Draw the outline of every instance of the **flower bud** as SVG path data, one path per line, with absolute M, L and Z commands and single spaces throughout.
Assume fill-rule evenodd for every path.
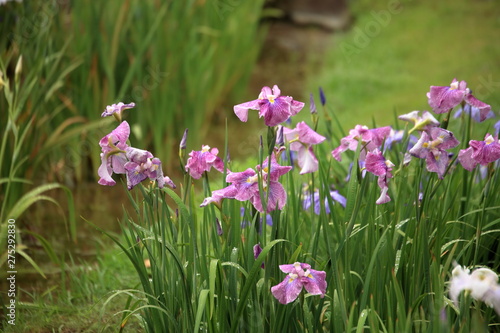
M 22 70 L 22 56 L 20 56 L 16 65 L 15 70 L 15 79 L 17 82 L 21 74 Z
M 315 114 L 317 113 L 316 104 L 315 106 L 314 98 L 312 93 L 310 93 L 310 112 L 311 114 Z
M 326 103 L 326 97 L 325 97 L 323 89 L 320 86 L 319 88 L 320 100 L 322 105 L 324 106 Z

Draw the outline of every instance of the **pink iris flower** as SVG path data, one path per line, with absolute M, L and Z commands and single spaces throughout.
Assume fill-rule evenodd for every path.
M 416 157 L 426 159 L 427 169 L 428 171 L 437 173 L 440 179 L 444 178 L 445 171 L 448 165 L 449 158 L 448 153 L 445 149 L 455 148 L 460 142 L 455 137 L 452 132 L 438 127 L 434 127 L 427 131 L 424 131 L 418 141 L 409 151 L 410 154 Z
M 341 153 L 347 150 L 356 151 L 359 143 L 361 143 L 364 149 L 362 149 L 359 157 L 360 161 L 364 161 L 367 151 L 372 151 L 376 148 L 380 148 L 384 140 L 391 132 L 391 127 L 389 126 L 371 129 L 366 126 L 356 125 L 355 128 L 349 131 L 349 135 L 341 139 L 341 145 L 332 151 L 332 155 L 336 160 L 341 161 Z
M 192 151 L 189 155 L 185 169 L 194 179 L 200 179 L 204 171 L 210 171 L 211 167 L 213 167 L 220 172 L 224 172 L 224 164 L 221 158 L 217 156 L 218 152 L 217 148 L 211 148 L 207 145 L 203 145 L 201 151 Z
M 128 148 L 127 141 L 130 134 L 130 125 L 124 120 L 120 125 L 109 134 L 102 138 L 99 143 L 102 151 L 100 155 L 101 157 L 101 164 L 97 171 L 100 178 L 98 182 L 101 185 L 113 186 L 117 183 L 111 177 L 113 173 L 120 174 L 126 173 L 124 166 L 127 161 L 125 149 Z
M 430 90 L 427 94 L 429 104 L 433 109 L 434 112 L 439 114 L 447 112 L 458 105 L 464 102 L 479 110 L 479 121 L 482 121 L 486 119 L 491 109 L 491 106 L 479 100 L 473 96 L 465 81 L 458 81 L 455 77 L 449 86 L 431 86 Z
M 304 106 L 304 102 L 295 101 L 291 96 L 281 96 L 281 92 L 277 85 L 274 85 L 272 90 L 268 87 L 263 87 L 259 95 L 258 99 L 240 104 L 234 106 L 234 111 L 237 116 L 242 122 L 246 122 L 248 119 L 248 110 L 250 109 L 259 111 L 259 117 L 264 117 L 265 125 L 272 127 L 277 125 L 289 119 L 289 117 L 298 113 Z
M 395 165 L 390 161 L 385 159 L 385 158 L 382 154 L 382 152 L 377 149 L 372 152 L 368 152 L 366 158 L 365 163 L 365 167 L 367 171 L 372 173 L 378 177 L 378 185 L 381 190 L 381 196 L 377 199 L 376 204 L 383 204 L 392 200 L 387 193 L 388 191 L 388 179 L 392 177 L 392 167 Z
M 205 198 L 200 207 L 204 207 L 211 203 L 219 205 L 224 198 L 233 198 L 239 201 L 250 201 L 259 212 L 264 212 L 259 189 L 259 177 L 263 190 L 262 197 L 267 199 L 267 212 L 283 208 L 287 199 L 287 195 L 285 190 L 282 185 L 278 182 L 279 178 L 290 170 L 291 166 L 282 166 L 277 163 L 273 154 L 270 167 L 267 159 L 263 162 L 262 170 L 259 164 L 254 171 L 251 167 L 242 172 L 229 172 L 225 181 L 232 184 L 220 190 L 213 191 L 210 197 Z
M 312 145 L 318 144 L 324 141 L 325 137 L 321 136 L 313 130 L 304 122 L 299 122 L 294 129 L 283 128 L 285 138 L 290 144 L 290 151 L 296 151 L 298 156 L 298 164 L 301 169 L 300 174 L 315 172 L 318 168 L 318 161 L 312 149 Z
M 327 286 L 326 277 L 326 272 L 313 270 L 309 264 L 296 262 L 294 264 L 280 265 L 280 270 L 288 274 L 282 282 L 272 287 L 271 291 L 274 297 L 282 304 L 287 304 L 294 301 L 298 296 L 302 290 L 302 288 L 305 288 L 307 292 L 313 295 L 319 295 L 322 299 L 325 295 Z
M 462 166 L 467 170 L 472 171 L 478 164 L 485 165 L 500 159 L 500 142 L 496 136 L 496 138 L 489 134 L 488 133 L 485 137 L 484 141 L 480 141 L 472 140 L 469 141 L 469 148 L 461 150 L 458 155 L 458 159 Z
M 127 109 L 130 109 L 135 107 L 135 103 L 131 103 L 127 104 L 120 102 L 118 103 L 107 106 L 103 113 L 102 112 L 101 117 L 114 116 L 120 123 L 122 120 L 122 112 Z

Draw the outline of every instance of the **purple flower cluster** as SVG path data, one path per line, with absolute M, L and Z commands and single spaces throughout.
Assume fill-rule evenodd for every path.
M 350 130 L 349 135 L 341 139 L 341 145 L 332 151 L 332 155 L 336 160 L 341 161 L 341 153 L 347 150 L 357 151 L 359 144 L 362 144 L 359 159 L 360 165 L 364 165 L 367 171 L 372 173 L 378 177 L 378 184 L 381 189 L 381 195 L 376 204 L 388 203 L 391 200 L 387 193 L 388 191 L 388 179 L 392 177 L 391 171 L 393 164 L 384 158 L 380 150 L 385 140 L 392 142 L 401 140 L 401 136 L 389 126 L 371 129 L 366 126 L 356 125 L 355 128 Z
M 175 189 L 175 184 L 168 176 L 164 176 L 162 168 L 161 161 L 153 156 L 149 151 L 139 149 L 129 146 L 127 143 L 130 133 L 130 127 L 127 121 L 123 121 L 110 133 L 101 139 L 99 143 L 101 147 L 101 164 L 98 170 L 99 179 L 98 183 L 102 185 L 111 186 L 116 184 L 112 177 L 113 174 L 126 174 L 127 180 L 127 186 L 129 190 L 147 178 L 157 182 L 159 188 L 163 188 L 166 184 Z M 128 104 L 119 103 L 107 107 L 102 116 L 110 116 L 122 111 L 123 109 L 133 107 L 134 103 Z

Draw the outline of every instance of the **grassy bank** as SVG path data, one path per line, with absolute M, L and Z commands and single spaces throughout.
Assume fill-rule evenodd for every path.
M 429 108 L 424 97 L 430 85 L 448 85 L 453 78 L 467 81 L 480 99 L 488 99 L 494 110 L 500 110 L 500 96 L 497 92 L 500 85 L 500 45 L 497 41 L 500 30 L 500 8 L 495 1 L 458 1 L 353 1 L 352 6 L 356 19 L 350 31 L 334 36 L 329 53 L 324 58 L 324 68 L 318 76 L 310 79 L 309 91 L 317 91 L 318 86 L 323 86 L 331 106 L 345 130 L 351 128 L 363 119 L 371 124 L 372 117 L 379 125 L 393 120 L 395 111 L 399 113 Z

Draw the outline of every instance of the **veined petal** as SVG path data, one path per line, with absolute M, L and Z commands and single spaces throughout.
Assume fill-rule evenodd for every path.
M 294 301 L 297 298 L 301 291 L 303 286 L 299 278 L 287 276 L 281 283 L 271 288 L 271 291 L 274 297 L 282 304 L 287 304 Z
M 290 103 L 290 112 L 292 116 L 297 114 L 298 112 L 302 110 L 305 104 L 305 103 L 299 101 L 293 100 Z
M 267 211 L 268 213 L 275 210 L 277 208 L 281 210 L 285 206 L 287 199 L 287 195 L 285 190 L 279 182 L 271 181 L 268 186 L 268 194 Z
M 491 110 L 491 106 L 481 101 L 476 98 L 471 94 L 466 94 L 465 99 L 466 103 L 479 110 L 479 122 L 481 122 L 488 118 L 488 114 L 489 116 Z
M 478 162 L 472 158 L 473 150 L 470 146 L 469 148 L 460 150 L 458 157 L 459 162 L 461 163 L 462 167 L 469 171 L 471 171 L 477 166 Z
M 297 123 L 296 128 L 298 132 L 299 141 L 303 143 L 311 145 L 314 144 L 318 144 L 322 142 L 326 139 L 325 137 L 319 134 L 310 128 L 304 121 Z
M 247 122 L 248 118 L 248 111 L 249 109 L 258 110 L 260 109 L 260 100 L 258 99 L 256 100 L 255 100 L 239 104 L 234 106 L 233 109 L 238 118 L 243 122 Z
M 112 176 L 112 169 L 106 158 L 106 154 L 102 153 L 101 154 L 101 164 L 98 169 L 98 174 L 100 178 L 98 182 L 100 185 L 113 186 L 117 183 L 112 179 L 111 174 Z
M 305 147 L 301 147 L 303 148 L 298 150 L 298 163 L 301 168 L 300 174 L 312 173 L 318 170 L 318 161 L 315 155 L 314 154 L 312 147 L 307 148 Z
M 316 295 L 321 295 L 321 298 L 325 296 L 327 286 L 326 277 L 326 272 L 322 271 L 318 271 L 311 269 L 307 269 L 309 274 L 302 279 L 304 287 L 309 294 Z
M 286 98 L 279 96 L 281 97 L 276 98 L 273 103 L 268 102 L 261 107 L 259 115 L 263 117 L 266 125 L 272 127 L 276 126 L 285 121 L 291 116 L 290 106 L 290 102 Z
M 382 188 L 381 191 L 380 197 L 376 200 L 376 204 L 383 204 L 391 201 L 391 198 L 387 195 L 388 189 L 387 185 L 386 187 Z

